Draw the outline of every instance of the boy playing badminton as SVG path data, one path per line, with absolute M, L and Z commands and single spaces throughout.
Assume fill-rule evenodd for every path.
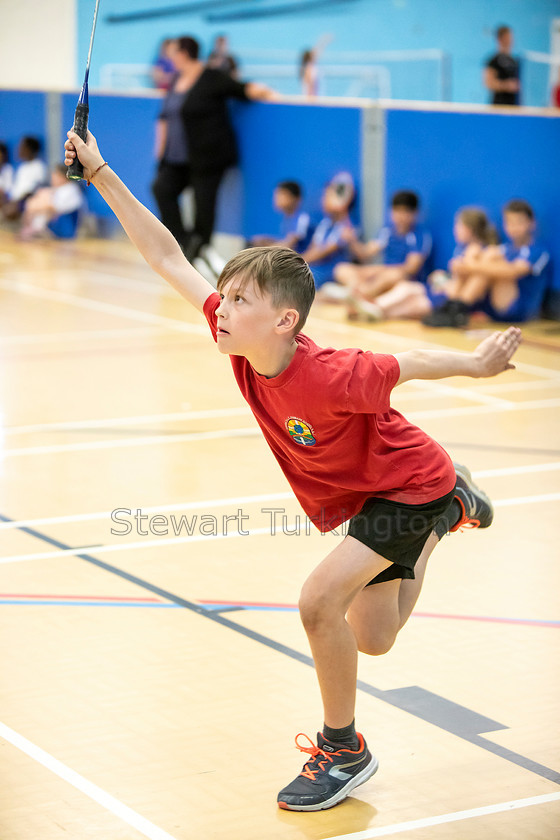
M 68 166 L 78 153 L 87 179 L 92 180 L 150 266 L 206 316 L 220 353 L 229 354 L 236 380 L 274 454 L 306 513 L 323 532 L 349 521 L 347 537 L 317 566 L 303 586 L 299 606 L 313 655 L 324 706 L 324 727 L 315 744 L 297 746 L 310 755 L 301 773 L 277 795 L 281 809 L 312 811 L 333 807 L 376 772 L 377 764 L 354 725 L 358 649 L 373 656 L 387 652 L 411 613 L 420 591 L 428 557 L 442 535 L 463 525 L 489 527 L 493 515 L 490 501 L 473 483 L 468 469 L 455 465 L 437 443 L 390 407 L 390 392 L 397 385 L 411 379 L 438 379 L 456 375 L 487 377 L 515 367 L 509 362 L 521 342 L 520 330 L 512 327 L 487 338 L 471 354 L 439 350 L 406 351 L 395 356 L 350 349 L 322 349 L 301 332 L 314 297 L 313 276 L 301 256 L 285 248 L 259 248 L 244 250 L 227 263 L 218 282 L 219 294 L 186 260 L 173 237 L 151 213 L 137 201 L 103 159 L 91 133 L 86 144 L 69 131 L 65 161 Z

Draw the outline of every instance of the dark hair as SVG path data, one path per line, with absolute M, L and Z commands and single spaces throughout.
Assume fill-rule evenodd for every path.
M 299 317 L 295 334 L 303 328 L 315 295 L 315 286 L 312 273 L 308 265 L 302 257 L 291 249 L 275 246 L 264 246 L 244 249 L 228 261 L 219 278 L 217 288 L 219 293 L 235 277 L 238 277 L 240 290 L 252 279 L 261 293 L 269 295 L 273 306 L 278 307 L 288 306 L 297 310 Z
M 400 191 L 395 193 L 392 197 L 391 205 L 393 208 L 398 207 L 402 207 L 414 211 L 418 210 L 420 202 L 417 194 L 411 191 Z
M 507 25 L 501 25 L 495 29 L 495 36 L 498 40 L 502 38 L 507 33 L 511 32 L 511 27 Z
M 525 215 L 529 220 L 533 221 L 535 217 L 533 209 L 529 203 L 522 199 L 512 199 L 503 207 L 503 212 L 518 213 Z
M 40 153 L 42 146 L 41 141 L 37 138 L 33 136 L 25 136 L 20 140 L 21 144 L 25 145 L 29 151 L 31 153 L 36 156 Z
M 53 171 L 65 176 L 67 172 L 67 168 L 65 164 L 63 163 L 59 163 L 54 166 Z
M 10 158 L 8 147 L 4 142 L 0 142 L 0 156 L 5 163 L 8 163 Z
M 300 78 L 303 77 L 306 66 L 313 58 L 314 53 L 312 49 L 308 49 L 303 51 L 300 58 L 299 73 Z
M 486 245 L 497 244 L 499 241 L 496 229 L 491 223 L 488 218 L 485 211 L 479 208 L 470 206 L 462 208 L 458 211 L 457 216 L 461 221 L 472 233 L 476 240 Z
M 295 198 L 301 198 L 302 194 L 302 190 L 300 185 L 298 182 L 290 180 L 286 180 L 278 183 L 276 188 L 284 190 L 289 193 Z
M 194 60 L 198 59 L 200 48 L 199 42 L 191 36 L 182 36 L 176 40 L 177 48 L 178 50 L 187 54 L 190 58 Z

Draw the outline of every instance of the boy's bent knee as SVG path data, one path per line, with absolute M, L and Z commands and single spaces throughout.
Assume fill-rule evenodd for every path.
M 334 266 L 333 275 L 334 279 L 342 283 L 348 282 L 348 281 L 353 279 L 356 275 L 355 268 L 351 263 L 339 263 Z
M 386 634 L 364 639 L 357 638 L 357 642 L 359 651 L 370 656 L 378 656 L 383 655 L 390 651 L 393 646 L 396 639 L 396 633 L 394 634 Z

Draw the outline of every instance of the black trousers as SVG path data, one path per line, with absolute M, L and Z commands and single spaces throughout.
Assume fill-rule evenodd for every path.
M 158 206 L 162 222 L 175 237 L 189 260 L 194 259 L 201 246 L 209 243 L 214 227 L 216 205 L 219 186 L 226 170 L 225 168 L 200 172 L 188 165 L 177 165 L 162 161 L 152 184 L 152 190 Z M 192 187 L 194 194 L 194 226 L 192 230 L 186 230 L 183 224 L 178 198 L 187 187 Z

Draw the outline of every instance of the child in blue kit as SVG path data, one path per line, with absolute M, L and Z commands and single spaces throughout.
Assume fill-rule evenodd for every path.
M 488 263 L 486 270 L 488 288 L 483 307 L 493 320 L 505 322 L 523 322 L 539 317 L 547 286 L 550 255 L 543 245 L 536 240 L 535 235 L 536 222 L 532 207 L 525 200 L 513 199 L 504 207 L 503 216 L 504 229 L 509 241 L 499 247 L 497 256 Z
M 299 253 L 303 252 L 309 245 L 313 233 L 313 229 L 309 213 L 302 209 L 302 189 L 298 181 L 286 180 L 278 183 L 273 194 L 273 208 L 282 215 L 278 236 L 262 235 L 251 237 L 249 244 L 253 246 L 277 245 L 290 248 Z
M 355 198 L 355 190 L 353 180 L 349 173 L 342 172 L 337 174 L 325 188 L 322 195 L 322 207 L 325 215 L 316 228 L 308 248 L 301 254 L 312 269 L 318 300 L 340 300 L 339 291 L 346 292 L 335 280 L 335 271 L 338 264 L 351 258 L 347 241 L 354 239 L 356 235 L 350 217 L 349 212 Z
M 448 310 L 455 306 L 451 299 L 456 296 L 464 281 L 462 267 L 465 259 L 480 259 L 485 250 L 491 243 L 496 244 L 498 240 L 494 227 L 490 223 L 485 212 L 477 207 L 465 207 L 457 212 L 454 222 L 454 234 L 456 245 L 448 266 L 449 272 L 439 271 L 433 272 L 426 282 L 415 280 L 401 280 L 391 289 L 372 300 L 366 300 L 358 297 L 356 293 L 348 303 L 348 317 L 353 320 L 378 321 L 388 319 L 422 319 L 423 323 L 433 326 L 447 325 Z
M 549 253 L 535 238 L 535 216 L 531 205 L 523 199 L 513 199 L 503 207 L 503 227 L 509 241 L 500 246 L 486 248 L 482 254 L 470 257 L 466 254 L 461 262 L 462 283 L 450 296 L 446 311 L 437 323 L 429 322 L 432 326 L 466 326 L 471 311 L 482 310 L 494 320 L 504 322 L 524 322 L 539 316 L 548 283 Z
M 427 260 L 432 249 L 432 238 L 428 231 L 418 223 L 419 201 L 417 194 L 410 191 L 401 191 L 394 194 L 391 202 L 390 223 L 383 227 L 375 239 L 366 243 L 360 242 L 355 233 L 348 233 L 348 242 L 351 254 L 363 264 L 342 263 L 337 266 L 335 273 L 336 280 L 348 287 L 352 295 L 367 300 L 372 300 L 391 289 L 403 280 L 424 280 Z M 378 264 L 368 264 L 371 260 L 382 255 L 382 262 Z

